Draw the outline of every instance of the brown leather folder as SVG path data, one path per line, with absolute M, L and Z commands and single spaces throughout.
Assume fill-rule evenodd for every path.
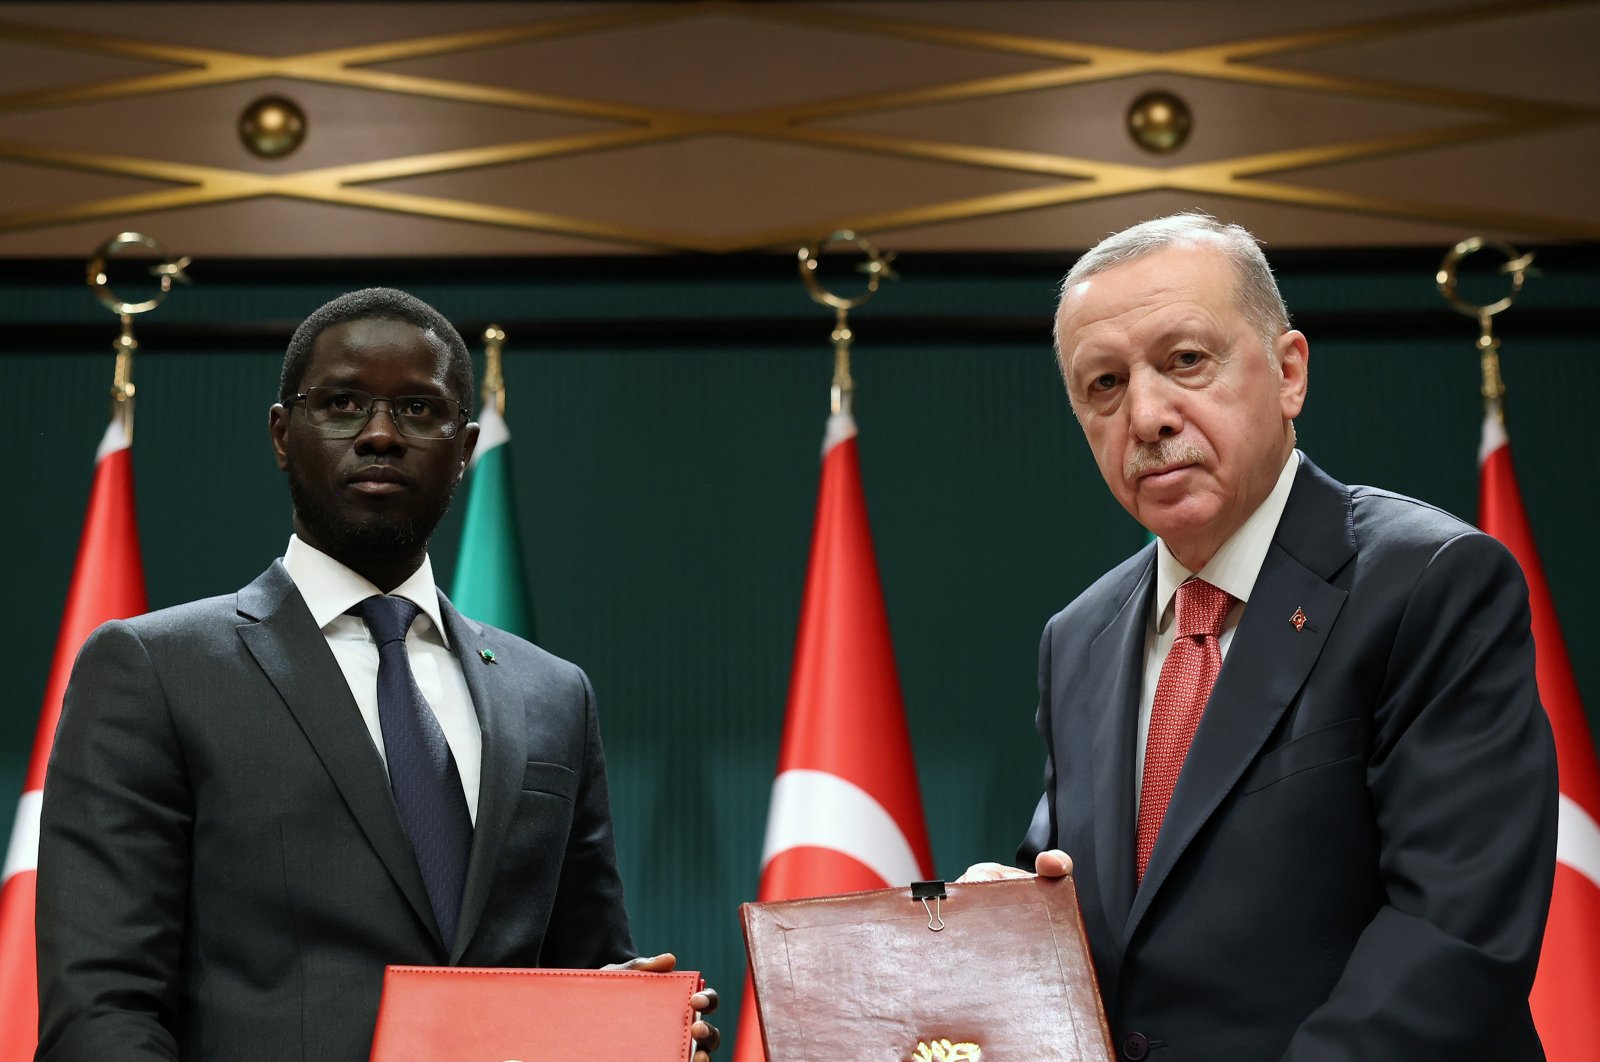
M 552 969 L 498 969 L 392 966 L 387 966 L 370 1060 L 374 1062 L 589 1062 L 623 1059 L 640 1062 L 689 1062 L 693 1048 L 690 1027 L 695 1017 L 688 998 L 704 985 L 699 973 L 688 970 L 669 973 Z
M 1071 879 L 1028 878 L 966 884 L 918 883 L 946 893 L 945 899 L 917 899 L 908 887 L 781 902 L 744 904 L 741 913 L 768 1062 L 976 1062 L 1105 1062 L 1112 1058 L 1111 1041 Z

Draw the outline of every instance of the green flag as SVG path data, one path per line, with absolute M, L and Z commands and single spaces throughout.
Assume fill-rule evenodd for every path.
M 463 614 L 532 640 L 534 633 L 533 612 L 527 591 L 526 568 L 517 524 L 511 465 L 510 436 L 504 420 L 491 401 L 479 416 L 480 436 L 470 468 L 462 537 L 451 601 Z

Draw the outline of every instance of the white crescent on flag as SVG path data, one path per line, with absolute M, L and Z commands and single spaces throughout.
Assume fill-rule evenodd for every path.
M 129 448 L 131 444 L 124 425 L 119 418 L 113 417 L 107 428 L 97 449 L 96 458 L 96 464 L 110 454 Z
M 1498 400 L 1493 400 L 1482 426 L 1478 459 L 1480 466 L 1487 460 L 1489 456 L 1502 447 L 1508 445 L 1509 440 L 1505 425 L 1498 411 Z
M 492 403 L 476 414 L 476 421 L 479 426 L 479 434 L 475 451 L 470 463 L 472 467 L 476 467 L 482 457 L 495 448 L 505 444 L 510 441 L 509 429 L 504 419 Z
M 19 804 L 5 859 L 3 872 L 0 872 L 0 885 L 16 874 L 37 869 L 38 847 L 42 790 L 31 790 L 22 794 Z
M 793 847 L 819 847 L 841 852 L 868 867 L 883 880 L 885 887 L 907 884 L 921 877 L 917 859 L 901 828 L 885 808 L 863 789 L 833 774 L 814 770 L 795 769 L 781 772 L 774 782 L 762 861 L 763 870 L 775 856 Z
M 1563 793 L 1559 799 L 1557 848 L 1556 857 L 1558 862 L 1565 864 L 1581 874 L 1597 887 L 1600 887 L 1600 824 L 1582 807 Z

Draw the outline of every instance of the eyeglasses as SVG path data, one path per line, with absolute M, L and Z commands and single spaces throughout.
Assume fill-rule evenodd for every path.
M 419 439 L 449 439 L 455 437 L 469 416 L 459 402 L 442 396 L 414 395 L 379 398 L 358 389 L 335 387 L 311 387 L 304 393 L 293 396 L 285 405 L 304 402 L 307 423 L 322 436 L 329 438 L 351 438 L 360 434 L 375 412 L 378 403 L 386 403 L 392 420 L 400 434 Z

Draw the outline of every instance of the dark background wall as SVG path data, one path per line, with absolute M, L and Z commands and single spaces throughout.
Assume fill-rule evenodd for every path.
M 613 781 L 620 854 L 641 949 L 672 949 L 723 988 L 731 1030 L 743 960 L 734 909 L 753 896 L 807 554 L 831 367 L 828 314 L 808 301 L 787 257 L 356 263 L 200 262 L 195 284 L 138 325 L 136 480 L 151 606 L 237 589 L 283 550 L 289 507 L 264 436 L 283 344 L 294 324 L 325 298 L 371 282 L 398 284 L 430 300 L 461 325 L 471 344 L 490 320 L 504 324 L 520 511 L 542 644 L 588 668 L 599 694 Z M 1070 416 L 1048 350 L 1053 287 L 1070 258 L 923 255 L 898 262 L 903 277 L 854 318 L 863 470 L 938 872 L 951 877 L 976 859 L 1008 859 L 1036 798 L 1041 754 L 1032 731 L 1036 641 L 1045 619 L 1144 538 L 1104 489 Z M 1376 252 L 1291 252 L 1276 257 L 1286 295 L 1313 349 L 1311 400 L 1299 427 L 1301 446 L 1333 475 L 1411 493 L 1473 517 L 1480 406 L 1472 321 L 1448 311 L 1431 288 L 1440 249 Z M 104 426 L 114 323 L 84 289 L 78 262 L 0 263 L 0 363 L 5 375 L 12 511 L 0 534 L 12 581 L 0 623 L 8 679 L 0 699 L 0 804 L 19 789 L 74 555 L 96 443 Z M 1600 515 L 1588 427 L 1600 400 L 1596 369 L 1600 252 L 1583 246 L 1546 250 L 1523 298 L 1501 321 L 1517 467 L 1591 716 L 1600 711 L 1600 663 L 1583 649 L 1600 638 L 1589 538 Z M 448 587 L 460 523 L 453 513 L 435 538 L 435 567 Z

